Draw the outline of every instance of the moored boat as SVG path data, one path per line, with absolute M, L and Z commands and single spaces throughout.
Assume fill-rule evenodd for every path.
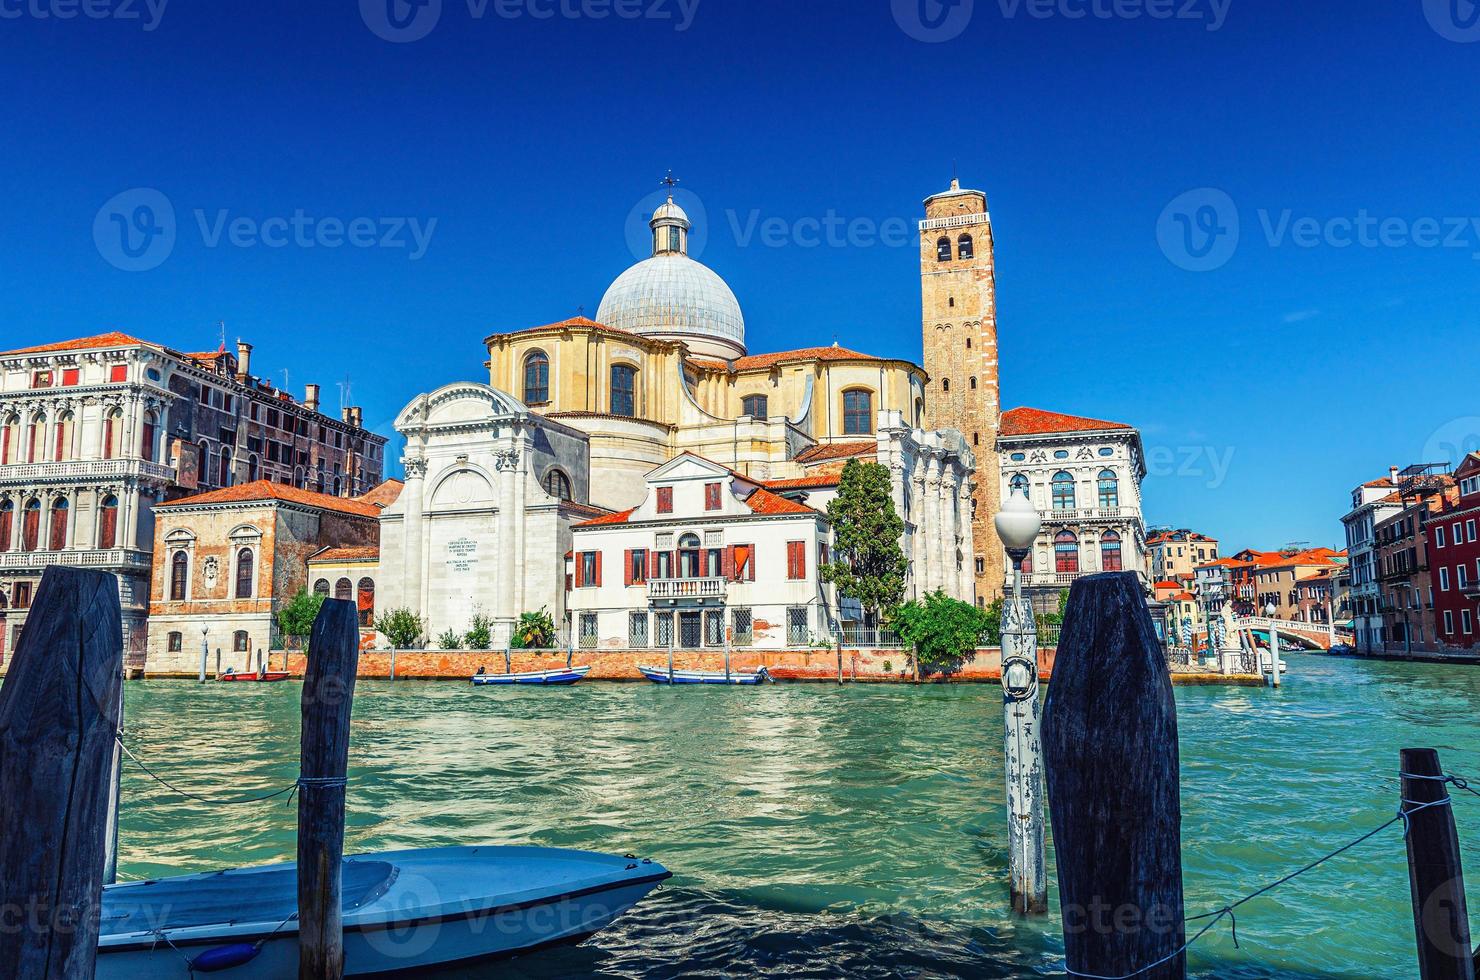
M 584 666 L 529 672 L 498 674 L 479 673 L 470 679 L 473 684 L 479 686 L 524 685 L 572 685 L 583 679 L 590 672 L 591 666 Z
M 733 671 L 670 670 L 664 667 L 653 667 L 638 665 L 637 669 L 649 680 L 655 683 L 664 684 L 740 685 L 750 686 L 770 680 L 770 676 L 765 667 L 760 667 L 754 673 Z
M 269 670 L 245 672 L 236 672 L 229 669 L 216 678 L 219 682 L 244 682 L 248 681 L 265 682 L 285 681 L 291 676 L 289 671 L 273 671 Z
M 511 956 L 546 946 L 579 942 L 610 923 L 671 875 L 661 864 L 634 858 L 554 848 L 471 846 L 361 854 L 345 859 L 341 878 L 345 976 L 410 973 L 451 965 Z M 274 978 L 297 975 L 297 869 L 293 862 L 106 886 L 103 892 L 96 976 L 99 980 L 181 977 L 224 969 L 233 978 Z

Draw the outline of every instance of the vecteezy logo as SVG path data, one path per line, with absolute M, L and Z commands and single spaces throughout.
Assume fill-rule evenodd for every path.
M 1215 270 L 1228 262 L 1237 248 L 1240 234 L 1239 214 L 1229 194 L 1215 188 L 1200 188 L 1181 194 L 1166 206 L 1158 220 L 1156 230 L 1158 243 L 1164 255 L 1175 265 L 1187 271 L 1202 272 Z
M 406 43 L 420 40 L 429 34 L 439 21 L 442 10 L 442 0 L 360 0 L 360 11 L 366 26 L 378 37 L 394 43 Z
M 151 270 L 162 264 L 172 252 L 176 239 L 176 222 L 173 206 L 164 194 L 152 188 L 135 188 L 116 195 L 104 204 L 96 214 L 93 226 L 94 243 L 100 255 L 111 264 L 124 271 L 134 272 Z
M 666 202 L 671 192 L 674 201 L 687 215 L 690 225 L 687 236 L 687 254 L 696 260 L 704 253 L 709 235 L 709 225 L 706 208 L 697 194 L 675 186 L 650 193 L 637 202 L 627 216 L 624 227 L 626 240 L 630 250 L 637 259 L 644 260 L 653 256 L 655 247 L 654 232 L 651 227 L 651 221 L 656 210 Z
M 1420 462 L 1427 463 L 1448 463 L 1456 466 L 1470 453 L 1480 452 L 1480 417 L 1471 416 L 1452 419 L 1434 431 L 1425 442 Z
M 928 43 L 943 43 L 959 37 L 965 30 L 972 18 L 975 0 L 892 0 L 893 15 L 900 29 L 914 39 Z
M 1470 43 L 1480 41 L 1480 4 L 1473 0 L 1424 0 L 1424 13 L 1432 29 L 1445 39 L 1459 43 Z

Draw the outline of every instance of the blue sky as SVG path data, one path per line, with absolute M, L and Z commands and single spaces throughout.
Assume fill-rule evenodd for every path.
M 709 220 L 702 258 L 729 281 L 744 305 L 752 351 L 828 343 L 919 359 L 918 267 L 912 235 L 894 235 L 952 175 L 988 192 L 996 230 L 1004 401 L 1130 422 L 1143 429 L 1154 472 L 1145 485 L 1147 523 L 1193 525 L 1236 547 L 1336 542 L 1348 488 L 1396 466 L 1437 457 L 1480 438 L 1472 380 L 1480 360 L 1480 209 L 1474 100 L 1480 75 L 1480 29 L 1466 0 L 1357 5 L 1326 0 L 963 0 L 950 9 L 922 0 L 447 0 L 386 13 L 386 0 L 210 2 L 170 0 L 0 0 L 0 126 L 6 211 L 0 230 L 0 329 L 7 348 L 116 328 L 188 350 L 215 348 L 218 323 L 257 346 L 254 368 L 281 383 L 321 382 L 331 408 L 343 377 L 380 432 L 409 397 L 459 378 L 483 378 L 484 335 L 594 311 L 606 285 L 634 259 L 627 228 L 669 167 Z M 174 240 L 155 235 L 137 259 L 120 252 L 109 215 L 163 200 L 174 213 Z M 811 228 L 831 217 L 855 232 L 812 246 Z

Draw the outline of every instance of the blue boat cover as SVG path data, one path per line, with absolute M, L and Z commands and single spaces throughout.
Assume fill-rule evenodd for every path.
M 103 890 L 100 935 L 105 936 L 223 924 L 261 922 L 275 925 L 291 916 L 297 909 L 297 875 L 294 863 L 259 869 L 236 870 L 109 887 Z M 342 888 L 342 909 L 347 912 L 358 909 L 384 894 L 397 875 L 396 867 L 387 861 L 343 861 Z

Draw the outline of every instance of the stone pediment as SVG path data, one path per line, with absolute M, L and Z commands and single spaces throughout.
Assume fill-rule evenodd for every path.
M 691 453 L 684 453 L 648 473 L 646 478 L 649 483 L 674 481 L 689 479 L 711 479 L 730 476 L 731 472 L 728 468 Z
M 477 382 L 457 382 L 417 398 L 405 408 L 395 422 L 395 427 L 401 432 L 422 428 L 476 424 L 490 422 L 495 419 L 527 415 L 529 410 L 521 401 L 509 394 Z

